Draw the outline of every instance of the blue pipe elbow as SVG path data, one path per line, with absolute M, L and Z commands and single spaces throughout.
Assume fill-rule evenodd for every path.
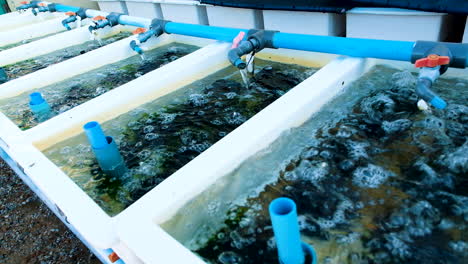
M 99 165 L 104 172 L 110 176 L 118 178 L 123 176 L 127 170 L 125 163 L 121 155 L 115 142 L 112 137 L 105 135 L 101 127 L 97 121 L 93 121 L 84 125 L 84 129 L 89 142 L 91 146 Z
M 136 52 L 141 55 L 142 53 L 143 55 L 143 51 L 140 46 L 139 47 L 135 40 L 132 40 L 130 43 L 130 47 Z
M 53 114 L 50 106 L 47 102 L 42 96 L 40 92 L 35 92 L 31 94 L 30 95 L 30 101 L 29 103 L 30 109 L 33 114 L 38 122 L 43 122 L 51 118 Z
M 71 30 L 71 28 L 69 24 L 70 23 L 74 22 L 78 19 L 77 18 L 76 16 L 71 16 L 67 18 L 62 21 L 62 25 L 68 30 Z
M 419 78 L 416 87 L 416 94 L 425 101 L 429 103 L 433 106 L 438 109 L 444 109 L 447 105 L 447 103 L 440 97 L 434 92 L 431 89 L 432 85 L 432 81 L 430 79 L 424 78 Z
M 296 205 L 293 200 L 283 197 L 272 200 L 269 206 L 269 212 L 272 224 L 280 261 L 283 264 L 303 264 L 305 260 L 305 253 L 310 254 L 313 260 L 312 263 L 316 263 L 316 257 L 313 248 L 304 243 L 301 242 L 298 221 L 297 216 Z

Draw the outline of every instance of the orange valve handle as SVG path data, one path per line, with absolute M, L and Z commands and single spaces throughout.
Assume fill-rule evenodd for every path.
M 45 3 L 39 3 L 38 6 L 45 7 L 48 5 Z
M 95 21 L 105 20 L 107 18 L 103 16 L 97 16 L 92 19 Z
M 147 32 L 147 29 L 145 28 L 141 28 L 141 27 L 136 29 L 132 32 L 134 35 L 143 33 Z
M 424 58 L 420 59 L 415 62 L 415 67 L 419 68 L 424 67 L 434 67 L 442 65 L 448 65 L 450 62 L 450 57 L 446 56 L 440 56 L 435 54 L 431 54 Z
M 76 13 L 74 12 L 66 12 L 65 14 L 68 16 L 76 16 Z
M 112 264 L 113 263 L 114 263 L 120 259 L 120 257 L 114 252 L 112 252 L 108 257 Z
M 28 1 L 24 1 L 20 2 L 20 4 L 25 5 L 26 4 L 30 4 L 30 2 Z

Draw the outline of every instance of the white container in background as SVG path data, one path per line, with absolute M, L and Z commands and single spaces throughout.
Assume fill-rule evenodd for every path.
M 200 5 L 198 1 L 186 0 L 156 0 L 155 3 L 160 3 L 164 19 L 169 20 L 175 22 L 207 25 L 208 23 L 206 8 L 204 5 Z
M 121 0 L 97 0 L 100 10 L 106 12 L 115 12 L 119 13 L 128 14 L 127 6 L 126 5 L 125 1 Z
M 215 26 L 248 29 L 254 28 L 259 29 L 263 29 L 263 19 L 262 10 L 258 10 L 241 8 L 236 8 L 216 6 L 206 6 L 208 18 L 209 25 Z
M 341 14 L 316 12 L 294 11 L 264 10 L 263 13 L 264 25 L 265 29 L 272 30 L 277 30 L 282 32 L 304 34 L 338 36 L 344 35 L 346 26 L 345 24 L 346 20 L 345 15 Z
M 427 12 L 393 8 L 354 8 L 347 12 L 347 16 L 346 36 L 356 38 L 366 38 L 392 40 L 413 41 L 419 40 L 434 41 L 444 41 L 448 35 L 448 29 L 449 19 L 448 14 Z
M 463 39 L 463 43 L 468 43 L 468 19 L 465 26 L 464 36 Z
M 161 19 L 163 18 L 161 7 L 160 3 L 156 3 L 155 4 L 153 0 L 127 0 L 126 3 L 127 9 L 130 16 L 134 16 L 147 18 L 152 19 L 156 18 Z

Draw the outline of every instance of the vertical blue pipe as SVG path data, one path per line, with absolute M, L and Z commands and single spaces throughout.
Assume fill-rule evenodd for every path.
M 304 264 L 305 258 L 300 237 L 299 227 L 297 217 L 296 205 L 292 199 L 281 197 L 272 201 L 269 206 L 269 210 L 280 261 L 283 264 Z
M 43 122 L 49 119 L 54 115 L 50 106 L 47 102 L 42 96 L 42 94 L 38 92 L 33 92 L 35 93 L 30 94 L 30 99 L 29 103 L 30 109 L 33 114 L 38 122 Z
M 284 33 L 278 32 L 274 35 L 273 42 L 273 46 L 277 48 L 283 48 L 288 49 L 309 51 L 327 53 L 346 55 L 356 57 L 364 57 L 404 61 L 411 61 L 412 52 L 415 42 L 405 41 L 391 41 L 385 40 L 363 39 L 325 36 Z
M 109 175 L 118 178 L 124 175 L 127 170 L 125 163 L 121 155 L 115 142 L 112 137 L 105 135 L 101 127 L 97 121 L 93 121 L 84 125 L 84 129 L 89 142 L 91 146 L 99 165 L 104 172 Z

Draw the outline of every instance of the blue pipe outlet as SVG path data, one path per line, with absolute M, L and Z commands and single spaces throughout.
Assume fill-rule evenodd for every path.
M 49 119 L 53 116 L 53 113 L 50 106 L 47 102 L 42 96 L 42 94 L 38 92 L 33 92 L 35 93 L 30 94 L 30 100 L 29 105 L 31 110 L 35 117 L 38 122 L 43 122 Z
M 97 121 L 93 121 L 84 125 L 84 129 L 93 151 L 98 162 L 101 168 L 105 173 L 109 175 L 117 178 L 123 176 L 127 170 L 125 163 L 121 155 L 115 142 L 112 137 L 105 135 L 101 127 Z
M 283 264 L 304 264 L 305 260 L 305 253 L 309 254 L 313 260 L 312 263 L 316 263 L 316 257 L 313 248 L 304 243 L 301 242 L 298 222 L 296 205 L 293 200 L 283 197 L 272 200 L 269 206 L 269 210 L 280 261 Z

